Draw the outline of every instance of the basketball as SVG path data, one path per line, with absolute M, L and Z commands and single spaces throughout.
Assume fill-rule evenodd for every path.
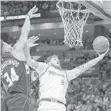
M 109 47 L 109 41 L 106 37 L 102 36 L 98 36 L 98 37 L 94 39 L 93 44 L 93 48 L 97 53 L 101 54 L 105 52 L 106 52 Z

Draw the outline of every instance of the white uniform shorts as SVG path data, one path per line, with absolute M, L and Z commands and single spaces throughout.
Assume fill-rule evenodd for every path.
M 37 111 L 66 111 L 66 108 L 64 104 L 62 104 L 55 102 L 43 101 L 42 100 L 39 104 Z

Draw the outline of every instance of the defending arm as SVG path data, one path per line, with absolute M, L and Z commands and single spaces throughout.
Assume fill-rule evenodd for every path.
M 30 55 L 30 48 L 26 43 L 24 50 L 24 52 L 26 59 L 28 65 L 35 70 L 36 70 L 39 75 L 43 74 L 48 67 L 48 65 L 44 63 L 35 61 L 35 59 L 34 61 Z
M 12 55 L 16 58 L 21 61 L 26 61 L 26 59 L 24 53 L 24 47 L 26 42 L 28 38 L 28 35 L 30 31 L 30 18 L 35 17 L 38 15 L 34 13 L 39 9 L 35 7 L 37 6 L 34 7 L 30 10 L 26 16 L 26 18 L 23 26 L 21 31 L 21 35 L 18 41 L 14 46 L 12 51 Z
M 16 43 L 14 47 L 16 47 L 16 50 L 21 51 L 19 50 L 23 49 L 24 46 L 26 41 L 27 41 L 29 32 L 30 30 L 30 19 L 28 15 L 26 15 L 26 18 L 23 26 L 21 30 L 21 34 L 19 39 L 17 43 Z

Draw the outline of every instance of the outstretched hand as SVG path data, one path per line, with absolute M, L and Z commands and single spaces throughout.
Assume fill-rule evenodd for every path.
M 104 53 L 100 54 L 98 52 L 98 55 L 103 57 L 108 53 L 109 49 L 109 47 Z
M 28 15 L 31 17 L 29 18 L 36 17 L 38 16 L 38 14 L 35 14 L 38 10 L 39 9 L 35 6 L 31 9 L 30 10 L 28 13 Z
M 27 40 L 27 45 L 28 47 L 34 47 L 34 46 L 40 45 L 38 43 L 35 43 L 36 41 L 39 40 L 38 36 L 33 36 L 31 37 Z M 34 43 L 35 43 L 35 44 Z

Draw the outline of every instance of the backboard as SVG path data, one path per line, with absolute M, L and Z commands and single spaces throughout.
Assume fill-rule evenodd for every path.
M 91 13 L 92 13 L 96 16 L 101 17 L 99 18 L 106 20 L 104 21 L 109 21 L 111 24 L 111 1 L 109 0 L 110 1 L 104 0 L 85 0 L 81 1 L 78 1 L 85 6 L 89 9 L 90 9 Z

